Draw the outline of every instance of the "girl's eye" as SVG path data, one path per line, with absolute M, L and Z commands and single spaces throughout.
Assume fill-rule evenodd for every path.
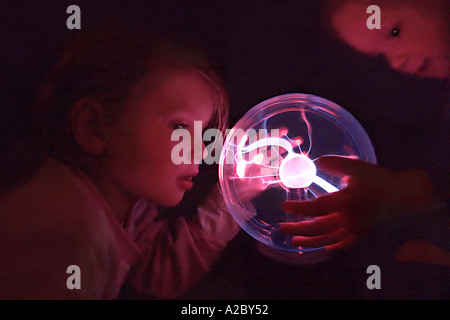
M 396 27 L 391 30 L 391 35 L 394 37 L 398 37 L 400 33 L 400 31 L 399 27 Z
M 174 130 L 181 129 L 187 129 L 188 125 L 183 123 L 176 123 L 172 125 L 172 127 Z

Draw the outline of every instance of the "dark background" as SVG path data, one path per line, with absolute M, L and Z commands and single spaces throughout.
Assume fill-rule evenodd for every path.
M 336 102 L 349 111 L 360 121 L 372 140 L 379 164 L 391 169 L 422 168 L 428 171 L 439 193 L 445 197 L 448 192 L 448 114 L 445 109 L 448 104 L 448 85 L 443 81 L 419 78 L 392 71 L 384 59 L 368 57 L 353 50 L 329 34 L 320 14 L 320 1 L 279 0 L 237 1 L 213 0 L 115 1 L 20 1 L 2 0 L 0 6 L 0 192 L 8 189 L 29 174 L 39 159 L 29 142 L 33 135 L 33 118 L 30 111 L 47 74 L 74 33 L 81 32 L 113 14 L 119 14 L 126 19 L 139 21 L 151 28 L 170 30 L 203 45 L 221 73 L 228 91 L 231 105 L 230 127 L 251 107 L 270 97 L 293 92 L 315 94 Z M 245 234 L 240 234 L 223 255 L 211 277 L 190 297 L 243 298 L 285 298 L 442 297 L 442 281 L 448 284 L 447 269 L 405 263 L 411 272 L 400 271 L 398 265 L 388 260 L 392 252 L 379 244 L 386 241 L 381 235 L 384 231 L 370 238 L 369 247 L 360 246 L 318 266 L 296 266 L 281 264 L 258 254 L 253 240 Z M 389 270 L 391 279 L 399 279 L 390 290 L 383 290 L 379 293 L 368 292 L 365 286 L 365 267 L 378 261 Z M 72 4 L 80 5 L 82 30 L 69 31 L 66 27 L 66 8 Z M 403 236 L 395 237 L 390 230 L 389 236 L 396 244 Z M 422 283 L 419 287 L 414 286 L 417 280 Z

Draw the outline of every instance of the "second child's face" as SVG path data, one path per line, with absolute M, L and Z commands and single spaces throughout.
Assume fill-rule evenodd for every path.
M 368 30 L 366 22 L 370 15 L 366 13 L 367 2 L 361 3 L 352 2 L 344 5 L 334 14 L 332 23 L 337 32 L 343 39 L 357 50 L 370 55 L 383 55 L 389 62 L 392 68 L 398 71 L 423 77 L 439 78 L 444 79 L 450 77 L 449 29 L 448 18 L 440 7 L 428 1 L 404 1 L 399 3 L 387 2 L 380 2 L 381 20 L 381 29 Z
M 192 185 L 191 178 L 198 173 L 198 164 L 194 164 L 193 158 L 202 158 L 202 154 L 194 154 L 194 138 L 202 140 L 202 136 L 194 137 L 194 121 L 201 121 L 203 128 L 207 125 L 213 115 L 214 103 L 210 86 L 196 71 L 186 71 L 173 73 L 151 90 L 144 84 L 135 97 L 131 99 L 127 107 L 111 130 L 108 140 L 108 156 L 107 165 L 112 179 L 129 193 L 138 197 L 143 197 L 161 206 L 173 206 L 180 202 L 184 194 Z M 180 141 L 171 141 L 173 131 L 180 128 L 187 129 L 190 133 L 192 141 L 191 145 L 190 164 L 174 164 L 171 157 L 172 150 Z

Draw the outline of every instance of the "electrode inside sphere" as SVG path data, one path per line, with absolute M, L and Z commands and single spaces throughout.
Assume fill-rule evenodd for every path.
M 304 154 L 291 154 L 283 160 L 281 164 L 279 169 L 279 173 L 280 179 L 284 186 L 288 188 L 305 188 L 310 186 L 314 180 L 317 172 L 316 167 L 313 161 Z

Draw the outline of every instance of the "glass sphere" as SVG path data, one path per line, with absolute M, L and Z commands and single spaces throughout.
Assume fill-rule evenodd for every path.
M 247 112 L 228 133 L 220 156 L 219 175 L 220 186 L 228 209 L 238 224 L 250 235 L 257 240 L 269 246 L 287 251 L 303 253 L 320 249 L 316 248 L 294 247 L 291 243 L 292 236 L 281 233 L 279 226 L 279 222 L 295 222 L 311 219 L 303 216 L 284 212 L 280 205 L 287 200 L 309 201 L 326 194 L 338 191 L 344 187 L 343 177 L 332 175 L 317 169 L 313 162 L 322 156 L 333 155 L 353 158 L 376 163 L 376 158 L 370 139 L 358 121 L 347 111 L 333 102 L 317 96 L 304 94 L 287 94 L 272 98 L 258 104 Z

